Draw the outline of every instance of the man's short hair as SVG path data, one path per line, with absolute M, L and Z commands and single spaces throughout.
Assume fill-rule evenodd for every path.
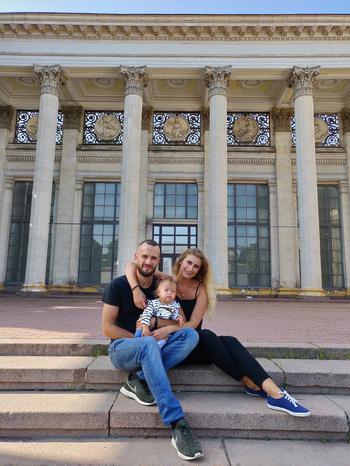
M 144 244 L 146 244 L 150 246 L 157 247 L 159 247 L 160 250 L 160 245 L 155 241 L 152 239 L 147 239 L 143 241 L 137 246 L 139 247 Z

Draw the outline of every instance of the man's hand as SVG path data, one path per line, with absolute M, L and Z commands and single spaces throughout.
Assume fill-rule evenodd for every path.
M 168 326 L 169 327 L 165 327 L 159 328 L 151 332 L 151 335 L 157 340 L 167 339 L 168 335 L 174 331 L 174 327 Z
M 142 310 L 146 308 L 147 304 L 147 300 L 144 294 L 140 288 L 138 287 L 137 287 L 132 291 L 134 303 L 136 307 L 142 309 Z

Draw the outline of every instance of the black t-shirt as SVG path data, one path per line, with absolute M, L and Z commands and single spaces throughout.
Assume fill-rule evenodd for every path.
M 134 303 L 131 288 L 125 275 L 113 279 L 105 291 L 102 300 L 105 303 L 113 306 L 117 306 L 119 309 L 118 315 L 115 322 L 116 325 L 132 333 L 135 333 L 136 323 L 142 311 L 142 309 L 137 308 Z M 155 298 L 154 294 L 156 279 L 154 278 L 150 287 L 146 289 L 141 288 L 147 299 L 151 300 Z

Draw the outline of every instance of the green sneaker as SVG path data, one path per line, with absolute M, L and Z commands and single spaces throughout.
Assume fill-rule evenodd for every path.
M 172 437 L 172 444 L 177 451 L 179 457 L 186 460 L 191 460 L 199 458 L 203 456 L 203 452 L 201 446 L 198 441 L 194 436 L 190 427 L 183 417 L 176 424 L 173 428 Z
M 129 375 L 124 384 L 120 390 L 121 393 L 128 397 L 133 399 L 142 405 L 149 406 L 156 404 L 155 400 L 146 382 L 140 379 L 136 375 L 132 374 Z

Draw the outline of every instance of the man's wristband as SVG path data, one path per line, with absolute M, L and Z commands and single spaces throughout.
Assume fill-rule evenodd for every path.
M 153 330 L 156 330 L 158 327 L 158 318 L 156 315 L 154 318 L 154 325 Z
M 131 290 L 133 292 L 136 288 L 140 288 L 140 285 L 138 284 L 134 286 Z

